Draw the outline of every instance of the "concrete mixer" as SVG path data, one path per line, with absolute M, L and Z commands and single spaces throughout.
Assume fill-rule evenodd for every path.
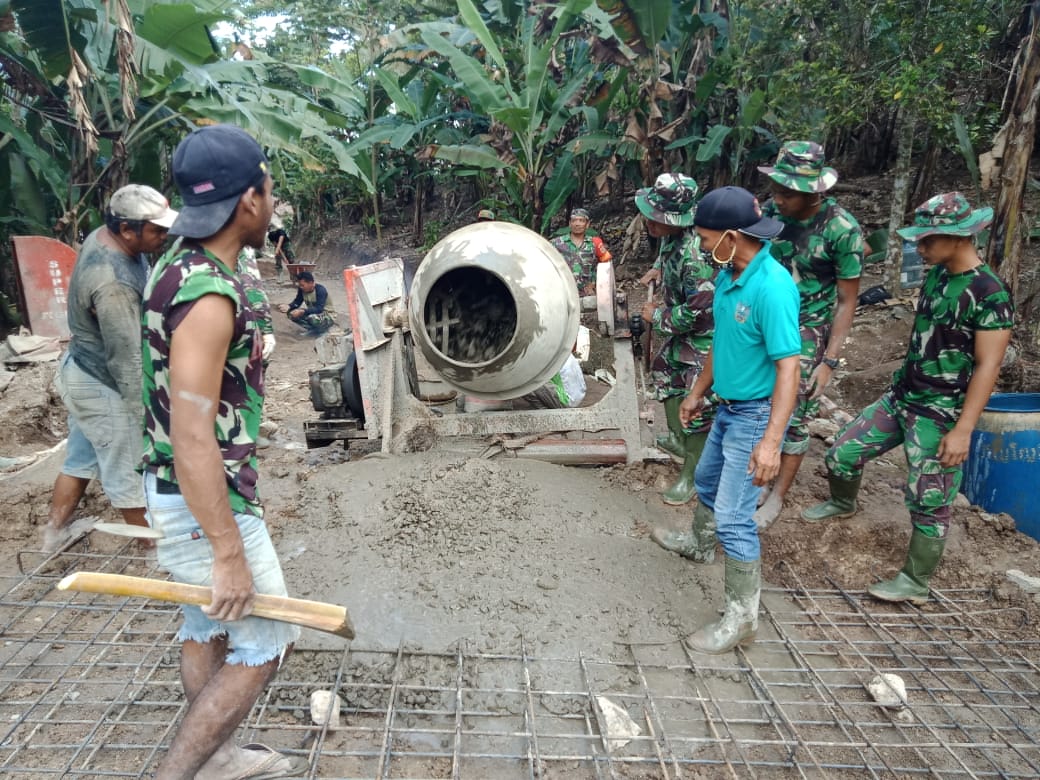
M 523 227 L 503 222 L 482 222 L 452 232 L 432 248 L 420 264 L 406 296 L 404 264 L 396 258 L 344 270 L 353 350 L 340 361 L 310 373 L 311 401 L 323 418 L 305 423 L 307 446 L 324 446 L 338 440 L 381 439 L 381 450 L 390 453 L 427 449 L 438 437 L 476 437 L 513 454 L 566 463 L 633 462 L 657 453 L 641 443 L 641 399 L 637 390 L 637 366 L 632 352 L 639 342 L 632 334 L 625 295 L 615 290 L 612 264 L 603 262 L 597 270 L 596 329 L 613 347 L 614 384 L 598 402 L 587 407 L 556 409 L 501 408 L 486 412 L 438 407 L 420 393 L 417 362 L 462 397 L 503 401 L 518 398 L 545 384 L 559 371 L 575 343 L 581 316 L 574 277 L 559 253 L 543 237 Z

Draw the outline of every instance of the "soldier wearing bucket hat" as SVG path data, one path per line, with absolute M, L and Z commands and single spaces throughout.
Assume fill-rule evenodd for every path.
M 994 387 L 1011 333 L 1014 309 L 1008 288 L 979 257 L 972 238 L 991 222 L 991 208 L 972 209 L 964 195 L 954 192 L 935 196 L 917 208 L 912 225 L 897 231 L 904 238 L 917 241 L 917 250 L 929 268 L 922 286 L 906 356 L 887 391 L 841 430 L 825 457 L 830 488 L 830 500 L 802 511 L 803 520 L 815 523 L 853 515 L 866 462 L 902 444 L 908 465 L 906 503 L 912 527 L 905 563 L 894 578 L 871 585 L 867 590 L 878 600 L 922 604 L 928 601 L 930 581 L 943 555 L 950 522 L 950 508 L 958 492 L 971 435 Z
M 775 164 L 758 168 L 770 178 L 771 200 L 764 205 L 764 213 L 782 222 L 784 229 L 772 242 L 772 255 L 793 274 L 801 299 L 799 319 L 802 343 L 799 394 L 794 413 L 784 441 L 779 474 L 754 517 L 760 528 L 766 528 L 779 517 L 785 497 L 810 446 L 809 424 L 819 413 L 819 397 L 829 383 L 851 327 L 857 303 L 865 244 L 859 222 L 832 197 L 825 195 L 837 181 L 836 171 L 824 164 L 824 149 L 811 141 L 792 141 L 783 144 Z
M 707 361 L 680 408 L 680 422 L 687 425 L 703 414 L 706 397 L 713 392 L 718 399 L 715 417 L 694 475 L 698 499 L 686 550 L 680 552 L 697 561 L 713 561 L 718 540 L 725 551 L 725 611 L 722 619 L 705 625 L 684 640 L 693 651 L 718 654 L 754 640 L 761 584 L 760 542 L 753 516 L 760 487 L 775 477 L 779 467 L 781 442 L 797 395 L 799 342 L 798 325 L 798 291 L 789 273 L 772 257 L 768 239 L 781 231 L 780 223 L 764 215 L 754 195 L 739 187 L 722 187 L 706 194 L 697 205 L 693 222 L 703 247 L 723 267 L 716 279 L 713 306 L 715 329 Z
M 552 245 L 559 252 L 574 274 L 579 296 L 587 297 L 596 295 L 596 276 L 598 263 L 610 262 L 612 257 L 601 237 L 597 235 L 589 235 L 587 231 L 591 223 L 589 212 L 583 208 L 576 208 L 571 210 L 567 229 L 551 241 Z
M 634 203 L 642 215 L 649 235 L 660 240 L 659 251 L 650 273 L 660 281 L 661 301 L 647 300 L 642 311 L 642 318 L 652 330 L 657 347 L 650 363 L 650 378 L 655 398 L 664 404 L 669 433 L 657 439 L 658 446 L 683 460 L 678 480 L 662 493 L 664 503 L 675 505 L 687 504 L 694 496 L 693 474 L 713 416 L 708 412 L 688 430 L 680 424 L 678 408 L 685 394 L 700 372 L 706 359 L 714 327 L 712 305 L 717 267 L 703 259 L 698 238 L 692 227 L 698 187 L 693 179 L 682 174 L 667 173 L 659 176 L 653 186 L 637 190 Z
M 293 777 L 305 769 L 306 762 L 259 745 L 237 746 L 233 735 L 280 665 L 300 634 L 295 627 L 249 615 L 255 594 L 287 595 L 280 564 L 265 524 L 257 489 L 256 447 L 263 403 L 262 335 L 235 267 L 242 248 L 261 249 L 274 210 L 273 185 L 263 150 L 249 134 L 234 126 L 216 125 L 200 128 L 181 141 L 173 155 L 173 174 L 185 204 L 171 230 L 186 238 L 158 261 L 146 287 L 143 322 L 145 424 L 143 468 L 149 523 L 163 534 L 157 560 L 177 582 L 212 585 L 211 603 L 204 607 L 183 605 L 181 668 L 188 704 L 155 778 Z

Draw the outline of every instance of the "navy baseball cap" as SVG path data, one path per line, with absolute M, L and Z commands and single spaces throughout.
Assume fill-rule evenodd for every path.
M 184 204 L 170 229 L 171 233 L 188 238 L 206 238 L 217 233 L 230 218 L 242 194 L 251 187 L 260 185 L 269 170 L 268 161 L 260 145 L 245 131 L 233 125 L 219 124 L 198 128 L 179 143 L 173 155 L 173 175 Z
M 757 200 L 753 194 L 745 189 L 734 186 L 727 186 L 712 190 L 703 197 L 697 205 L 693 225 L 713 230 L 735 230 L 757 239 L 771 239 L 783 231 L 783 224 L 777 220 L 764 216 Z

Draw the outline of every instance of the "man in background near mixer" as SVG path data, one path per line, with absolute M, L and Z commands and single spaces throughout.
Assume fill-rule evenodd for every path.
M 586 233 L 590 225 L 589 212 L 583 208 L 576 208 L 571 211 L 567 231 L 552 240 L 552 245 L 562 256 L 574 275 L 580 297 L 594 296 L 596 292 L 596 268 L 598 263 L 611 261 L 612 257 L 600 236 L 590 236 Z

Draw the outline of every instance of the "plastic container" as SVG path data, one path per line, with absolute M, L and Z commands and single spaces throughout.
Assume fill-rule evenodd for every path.
M 1013 517 L 1020 531 L 1040 541 L 1040 502 L 1035 496 L 1040 477 L 1040 393 L 993 394 L 980 418 L 972 435 L 970 452 L 964 468 L 963 492 L 971 502 L 992 513 L 1006 513 Z
M 924 269 L 923 260 L 917 252 L 915 242 L 906 241 L 903 245 L 901 272 L 901 287 L 905 289 L 921 287 L 923 283 Z

